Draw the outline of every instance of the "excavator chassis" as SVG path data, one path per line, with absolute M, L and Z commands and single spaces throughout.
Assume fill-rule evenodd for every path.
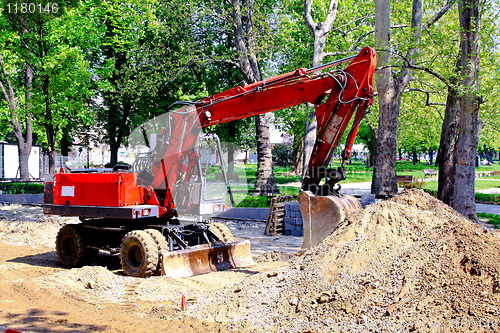
M 156 274 L 166 275 L 172 277 L 183 277 L 227 269 L 253 265 L 249 241 L 236 241 L 227 227 L 219 223 L 181 223 L 176 217 L 159 217 L 160 206 L 152 204 L 133 204 L 133 202 L 120 206 L 119 203 L 133 200 L 133 194 L 139 190 L 133 173 L 108 172 L 89 174 L 59 174 L 46 180 L 44 188 L 44 205 L 43 209 L 45 214 L 68 216 L 79 216 L 81 223 L 64 225 L 60 230 L 56 239 L 56 250 L 60 263 L 66 267 L 76 267 L 92 263 L 100 251 L 118 254 L 125 274 L 136 277 L 146 277 Z M 107 204 L 97 204 L 102 201 Z
M 66 267 L 80 267 L 86 264 L 90 264 L 95 260 L 99 250 L 119 255 L 122 267 L 126 275 L 137 277 L 147 277 L 153 275 L 164 275 L 174 278 L 185 277 L 234 268 L 250 266 L 254 264 L 251 254 L 249 241 L 235 241 L 227 228 L 219 223 L 201 223 L 178 225 L 139 224 L 130 220 L 106 219 L 83 219 L 82 223 L 65 225 L 60 229 L 56 241 L 56 250 L 60 263 Z

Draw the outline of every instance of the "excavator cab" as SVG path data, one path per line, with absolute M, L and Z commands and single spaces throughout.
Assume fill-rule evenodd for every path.
M 201 133 L 195 148 L 196 153 L 185 157 L 181 163 L 177 181 L 170 188 L 178 219 L 184 217 L 191 219 L 195 216 L 200 222 L 207 219 L 216 214 L 223 212 L 227 209 L 227 188 L 229 185 L 227 178 L 227 165 L 225 162 L 220 141 L 217 135 Z M 149 152 L 136 154 L 136 159 L 133 165 L 134 172 L 138 174 L 138 181 L 142 186 L 147 186 L 151 185 L 151 166 L 157 153 L 154 148 L 161 146 L 155 144 Z M 190 166 L 192 161 L 194 155 L 196 160 L 191 171 Z M 150 142 L 156 141 L 156 136 L 152 134 Z

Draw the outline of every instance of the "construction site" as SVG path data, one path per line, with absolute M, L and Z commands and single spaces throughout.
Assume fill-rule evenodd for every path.
M 161 276 L 138 278 L 124 275 L 117 256 L 101 255 L 94 264 L 77 268 L 67 269 L 60 266 L 54 249 L 56 235 L 61 225 L 79 222 L 75 217 L 44 216 L 40 206 L 4 205 L 0 210 L 1 283 L 0 321 L 4 326 L 24 332 L 160 332 L 173 331 L 196 332 L 448 332 L 500 332 L 498 320 L 500 312 L 500 265 L 498 258 L 500 243 L 497 232 L 468 220 L 438 200 L 420 190 L 407 190 L 393 198 L 366 206 L 343 221 L 330 236 L 300 256 L 295 255 L 302 242 L 302 237 L 278 235 L 271 237 L 265 235 L 265 223 L 246 221 L 225 221 L 226 225 L 237 239 L 250 239 L 255 265 L 178 279 Z

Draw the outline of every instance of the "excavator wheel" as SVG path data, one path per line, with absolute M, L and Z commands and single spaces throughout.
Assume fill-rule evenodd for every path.
M 159 258 L 158 245 L 152 236 L 145 231 L 139 230 L 135 230 L 126 234 L 122 241 L 120 252 L 120 258 L 122 267 L 126 275 L 136 277 L 148 277 L 154 274 L 158 266 Z
M 77 225 L 64 225 L 59 231 L 56 238 L 56 253 L 61 264 L 65 267 L 80 267 L 87 263 L 91 263 L 96 257 L 98 253 L 98 249 L 87 248 L 86 244 Z
M 231 232 L 227 226 L 221 223 L 214 222 L 209 225 L 209 230 L 219 238 L 222 242 L 227 244 L 228 243 L 234 242 L 234 237 Z
M 147 230 L 143 230 L 150 235 L 153 238 L 157 245 L 158 251 L 158 262 L 157 267 L 155 271 L 155 275 L 159 275 L 161 272 L 161 259 L 162 253 L 168 253 L 169 251 L 169 247 L 168 243 L 166 239 L 161 232 L 155 229 L 145 229 Z

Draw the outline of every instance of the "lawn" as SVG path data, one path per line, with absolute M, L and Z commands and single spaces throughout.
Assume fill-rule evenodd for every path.
M 235 184 L 231 184 L 231 187 L 236 207 L 268 207 L 268 198 L 261 196 L 254 196 L 250 193 L 244 193 L 252 190 L 255 182 L 255 175 L 257 168 L 257 164 L 235 164 L 235 171 L 238 175 L 239 179 Z M 282 195 L 291 195 L 296 196 L 301 188 L 294 186 L 290 186 L 287 184 L 300 182 L 301 177 L 290 173 L 291 168 L 281 167 L 275 167 L 274 171 L 276 182 Z M 372 179 L 372 175 L 373 169 L 370 168 L 361 161 L 354 161 L 346 167 L 347 178 L 343 183 L 370 182 Z M 480 190 L 497 187 L 500 188 L 500 166 L 497 160 L 492 166 L 481 166 L 476 168 L 476 172 L 493 171 L 497 171 L 494 175 L 476 178 L 476 190 Z M 438 168 L 424 163 L 418 163 L 414 166 L 412 161 L 397 161 L 397 175 L 412 175 L 414 179 L 424 178 L 424 169 L 434 169 L 438 173 Z M 432 191 L 437 191 L 438 184 L 437 181 L 422 182 L 417 186 Z M 340 161 L 335 158 L 330 167 L 335 168 L 340 166 Z M 228 204 L 230 203 L 228 198 Z
M 482 213 L 479 213 L 477 214 L 479 219 L 483 219 L 487 220 L 488 223 L 494 225 L 496 229 L 499 229 L 500 227 L 500 216 L 498 215 Z

